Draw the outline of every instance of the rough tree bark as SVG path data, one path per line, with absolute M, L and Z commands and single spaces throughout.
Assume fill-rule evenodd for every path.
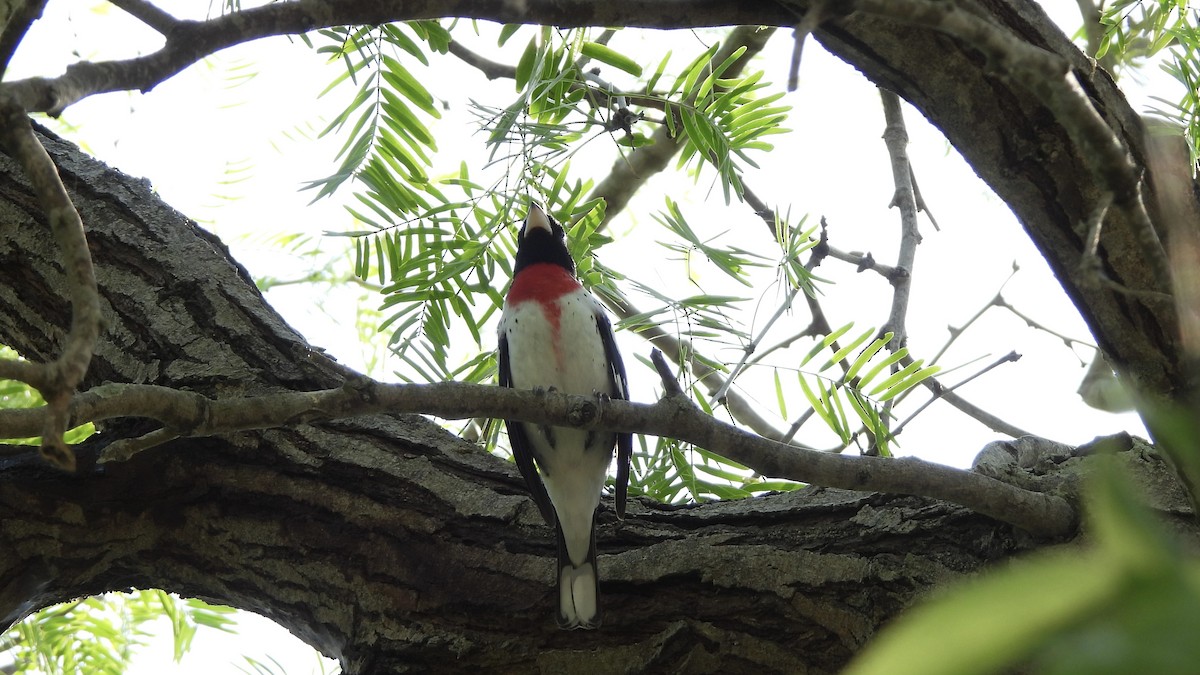
M 599 534 L 606 628 L 589 634 L 559 632 L 551 621 L 551 540 L 513 468 L 420 418 L 380 415 L 323 424 L 174 441 L 118 464 L 94 463 L 104 445 L 154 428 L 135 419 L 111 423 L 82 447 L 75 476 L 48 469 L 32 453 L 0 459 L 0 616 L 11 620 L 54 601 L 112 589 L 153 586 L 259 611 L 343 662 L 347 673 L 445 670 L 555 671 L 834 672 L 880 625 L 932 587 L 1014 554 L 1048 544 L 965 509 L 925 499 L 817 489 L 741 502 L 681 508 L 636 503 L 623 524 L 604 511 Z M 160 384 L 218 397 L 338 386 L 348 373 L 302 339 L 277 316 L 219 242 L 155 199 L 146 185 L 107 169 L 51 138 L 47 144 L 86 223 L 108 322 L 83 388 L 109 381 Z M 955 40 L 869 15 L 832 18 L 816 34 L 827 46 L 912 102 L 939 126 L 1018 215 L 1082 310 L 1105 349 L 1144 386 L 1168 396 L 1179 386 L 1178 352 L 1170 309 L 1090 284 L 1075 272 L 1098 187 L 1081 148 L 1032 93 L 981 68 L 979 54 Z M 41 212 L 15 164 L 0 156 L 0 339 L 33 360 L 54 357 L 70 322 L 63 276 Z M 972 9 L 1083 69 L 1088 64 L 1035 6 L 1015 1 L 971 5 Z M 1131 288 L 1160 290 L 1145 275 L 1130 225 L 1114 210 L 1106 224 L 1100 249 L 1110 277 Z M 1153 455 L 1138 447 L 1121 457 L 1142 480 L 1151 503 L 1194 539 L 1178 489 Z M 1086 70 L 1088 92 L 1140 164 L 1144 145 L 1136 118 L 1103 72 Z M 1009 479 L 1073 491 L 1089 459 L 1067 454 L 1015 471 Z
M 932 29 L 884 20 L 871 15 L 853 14 L 843 20 L 828 23 L 816 34 L 825 46 L 861 69 L 869 78 L 903 96 L 941 130 L 977 172 L 1011 208 L 1089 324 L 1102 349 L 1132 382 L 1145 391 L 1169 397 L 1182 387 L 1176 319 L 1169 305 L 1098 285 L 1082 265 L 1089 222 L 1104 190 L 1088 167 L 1090 151 L 1075 140 L 1028 83 L 1015 82 L 986 61 L 973 46 L 949 38 Z M 1135 166 L 1148 171 L 1146 135 L 1141 121 L 1108 74 L 1078 50 L 1032 1 L 973 5 L 970 9 L 1009 29 L 1026 42 L 1066 59 L 1092 103 L 1131 156 Z M 1126 288 L 1168 292 L 1154 279 L 1135 227 L 1118 209 L 1111 209 L 1102 230 L 1099 251 L 1103 272 Z M 1159 176 L 1145 174 L 1146 199 L 1159 240 L 1167 240 L 1167 228 L 1157 214 L 1156 188 Z M 985 255 L 980 250 L 963 255 Z

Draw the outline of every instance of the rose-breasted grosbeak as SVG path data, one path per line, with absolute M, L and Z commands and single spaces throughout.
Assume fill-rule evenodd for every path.
M 628 400 L 626 373 L 614 341 L 611 324 L 601 305 L 576 279 L 574 263 L 565 244 L 563 227 L 533 202 L 519 235 L 513 278 L 499 324 L 499 378 L 501 386 L 523 389 L 547 389 L 569 394 L 592 395 Z M 623 519 L 632 442 L 631 434 L 538 425 L 507 420 L 506 425 L 515 460 L 546 522 L 555 526 L 558 550 L 559 627 L 593 629 L 600 624 L 594 519 L 613 450 L 617 445 L 616 512 Z

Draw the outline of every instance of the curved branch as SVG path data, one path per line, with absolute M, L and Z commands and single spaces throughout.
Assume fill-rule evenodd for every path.
M 0 93 L 0 143 L 21 165 L 47 217 L 65 271 L 72 310 L 71 325 L 60 355 L 45 365 L 26 362 L 0 363 L 0 376 L 21 380 L 38 389 L 48 405 L 42 428 L 36 433 L 42 436 L 42 454 L 52 462 L 68 470 L 74 468 L 74 458 L 64 443 L 68 402 L 88 369 L 100 330 L 101 316 L 96 278 L 82 221 L 71 200 L 52 160 L 36 136 L 27 115 L 12 99 Z

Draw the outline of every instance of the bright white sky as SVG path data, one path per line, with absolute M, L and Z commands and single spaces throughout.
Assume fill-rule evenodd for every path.
M 254 275 L 296 279 L 349 249 L 347 239 L 321 238 L 324 231 L 356 229 L 336 198 L 310 205 L 311 193 L 296 192 L 303 182 L 329 174 L 340 141 L 309 141 L 346 99 L 342 96 L 315 98 L 336 73 L 299 42 L 278 38 L 228 50 L 195 66 L 146 95 L 121 93 L 95 97 L 70 108 L 61 121 L 76 128 L 70 136 L 99 158 L 131 175 L 147 177 L 167 202 L 220 235 Z M 911 350 L 927 359 L 945 342 L 947 325 L 960 325 L 993 296 L 1016 262 L 1022 269 L 1003 292 L 1007 301 L 1057 332 L 1089 341 L 1087 329 L 1006 207 L 982 184 L 938 132 L 907 107 L 910 156 L 924 197 L 943 229 L 936 233 L 923 216 L 909 323 Z M 871 250 L 879 262 L 894 263 L 899 214 L 887 208 L 893 184 L 882 139 L 883 117 L 876 89 L 856 71 L 809 42 L 805 50 L 800 89 L 785 99 L 793 108 L 789 135 L 771 137 L 781 151 L 758 158 L 764 169 L 747 180 L 770 204 L 829 219 L 832 244 L 844 250 Z M 968 400 L 1033 433 L 1074 444 L 1123 429 L 1142 434 L 1137 417 L 1103 413 L 1083 406 L 1075 392 L 1085 368 L 1058 338 L 1030 329 L 1009 313 L 993 309 L 945 357 L 948 366 L 984 357 L 976 366 L 944 377 L 949 385 L 1012 349 L 1025 356 L 959 390 Z M 780 296 L 776 289 L 727 286 L 718 272 L 700 262 L 693 266 L 693 288 L 675 271 L 645 256 L 666 233 L 651 217 L 668 193 L 681 202 L 694 227 L 712 237 L 726 231 L 739 246 L 763 237 L 746 207 L 726 208 L 705 177 L 698 184 L 667 177 L 657 179 L 612 226 L 617 242 L 600 252 L 605 264 L 664 291 L 748 294 L 761 299 L 757 325 L 773 313 Z M 8 77 L 54 76 L 78 58 L 122 58 L 154 50 L 162 39 L 110 5 L 53 0 L 15 59 Z M 314 301 L 312 287 L 296 286 L 272 289 L 267 298 L 307 339 L 360 370 L 379 349 L 363 345 L 354 325 L 362 293 L 354 288 L 334 290 Z M 477 167 L 484 138 L 474 133 L 467 97 L 503 106 L 515 96 L 510 82 L 492 83 L 448 58 L 434 61 L 450 68 L 427 85 L 451 106 L 435 130 L 447 169 L 464 158 Z M 261 659 L 268 653 L 293 674 L 311 672 L 315 658 L 301 645 L 276 642 L 270 630 L 244 625 L 253 642 L 234 644 L 200 630 L 193 655 L 174 670 L 168 667 L 169 650 L 151 655 L 137 672 L 208 673 L 242 653 Z M 900 451 L 964 467 L 985 444 L 1001 437 L 941 403 L 900 437 Z M 879 275 L 858 274 L 833 260 L 817 271 L 838 281 L 824 305 L 834 327 L 857 317 L 859 330 L 883 322 L 890 299 Z M 781 34 L 758 63 L 772 83 L 786 82 L 790 44 Z M 612 163 L 605 140 L 598 140 L 595 165 L 583 155 L 573 163 L 576 176 L 600 178 Z M 307 235 L 322 254 L 283 254 L 271 238 L 296 233 Z M 655 377 L 632 366 L 634 399 L 649 400 L 655 395 Z M 162 2 L 180 18 L 205 18 L 206 3 Z M 681 67 L 695 47 L 712 35 L 672 37 Z M 1050 7 L 1067 26 L 1078 22 L 1076 3 L 1059 0 Z M 621 338 L 627 362 L 649 348 L 633 336 Z M 776 409 L 772 385 L 752 395 L 768 412 Z M 392 359 L 371 374 L 386 380 L 399 363 Z M 639 43 L 629 38 L 612 46 L 634 52 Z M 711 355 L 734 363 L 740 354 L 729 351 Z M 808 317 L 800 304 L 794 324 L 802 326 Z M 768 345 L 790 333 L 781 328 L 765 341 Z M 378 297 L 361 298 L 367 310 L 377 306 Z M 495 41 L 480 40 L 473 46 L 486 51 Z M 1088 361 L 1092 350 L 1076 349 Z M 510 42 L 523 47 L 527 36 Z

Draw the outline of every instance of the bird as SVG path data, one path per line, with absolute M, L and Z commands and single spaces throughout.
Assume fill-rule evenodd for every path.
M 598 300 L 582 286 L 575 274 L 575 264 L 567 247 L 564 228 L 532 199 L 518 237 L 512 281 L 504 302 L 498 327 L 499 385 L 507 387 L 600 397 L 601 405 L 605 399 L 629 400 L 626 372 L 614 339 L 612 323 Z M 608 469 L 616 446 L 615 510 L 619 519 L 624 517 L 632 442 L 632 434 L 542 425 L 505 420 L 514 459 L 546 523 L 555 528 L 557 547 L 558 627 L 565 629 L 595 629 L 601 624 L 596 556 L 595 518 Z

